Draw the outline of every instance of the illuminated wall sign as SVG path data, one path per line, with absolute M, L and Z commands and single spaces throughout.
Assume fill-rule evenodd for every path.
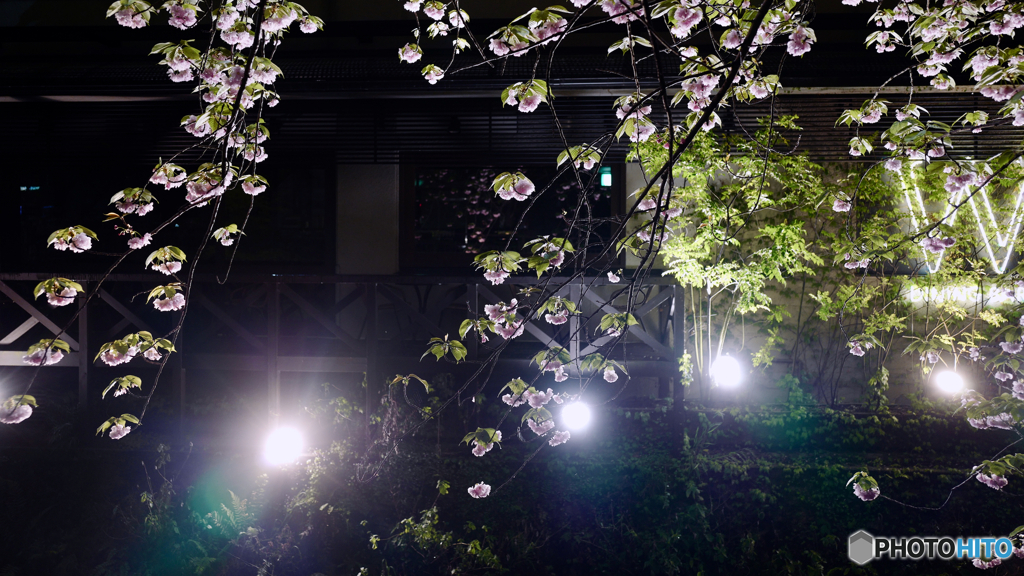
M 925 287 L 911 286 L 904 293 L 904 297 L 911 302 L 916 303 L 930 302 L 934 303 L 951 302 L 959 304 L 994 306 L 1020 301 L 1024 301 L 1024 288 L 1018 288 L 1014 291 L 1004 288 L 993 286 L 983 290 L 977 286 L 947 287 Z
M 999 274 L 1004 273 L 1012 256 L 1014 246 L 1022 225 L 1021 209 L 1024 198 L 1024 181 L 1018 187 L 1015 205 L 1007 229 L 1009 233 L 1004 235 L 999 230 L 987 189 L 983 188 L 968 200 L 981 238 L 985 246 L 985 253 L 994 271 Z M 921 192 L 915 179 L 910 183 L 901 178 L 906 202 L 911 216 L 911 222 L 915 234 L 921 230 L 921 221 L 926 220 L 926 212 Z M 965 196 L 972 191 L 970 187 L 966 187 L 951 195 L 946 203 L 943 219 L 950 225 L 955 224 L 959 206 Z M 941 266 L 945 250 L 933 255 L 922 249 L 927 268 L 932 273 L 937 272 Z M 1002 260 L 996 257 L 993 241 L 998 248 L 1004 248 Z M 984 215 L 978 208 L 979 202 L 984 207 Z

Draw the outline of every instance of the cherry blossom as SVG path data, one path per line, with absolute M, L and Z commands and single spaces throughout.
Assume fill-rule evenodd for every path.
M 68 248 L 73 252 L 79 253 L 91 249 L 92 245 L 92 238 L 82 231 L 74 236 Z
M 933 253 L 939 253 L 953 246 L 957 241 L 951 237 L 947 237 L 943 239 L 936 237 L 926 237 L 921 242 L 921 247 L 927 251 Z
M 405 2 L 404 7 L 407 10 L 411 12 L 416 12 L 419 10 L 423 0 L 413 0 Z
M 64 306 L 72 303 L 78 291 L 70 286 L 63 288 L 59 295 L 50 293 L 47 294 L 47 300 L 50 305 L 55 307 Z
M 128 245 L 132 250 L 141 248 L 150 244 L 152 237 L 150 233 L 146 233 L 141 236 L 130 238 L 128 241 Z
M 178 292 L 172 298 L 154 299 L 153 302 L 154 308 L 161 311 L 175 311 L 184 307 L 185 303 L 185 299 L 182 293 Z
M 512 322 L 505 326 L 499 325 L 495 326 L 495 331 L 506 340 L 513 339 L 523 334 L 525 327 L 525 321 L 519 320 L 515 322 Z
M 22 361 L 26 364 L 37 366 L 42 365 L 52 365 L 58 363 L 64 356 L 63 351 L 51 348 L 47 353 L 45 349 L 40 348 L 29 354 L 22 357 Z M 44 364 L 44 352 L 46 359 Z
M 152 270 L 161 272 L 166 275 L 171 275 L 179 272 L 182 268 L 182 263 L 178 261 L 166 261 L 168 262 L 154 263 L 151 267 Z
M 419 60 L 422 56 L 422 51 L 417 44 L 408 43 L 403 47 L 399 49 L 399 59 L 408 63 L 413 63 Z
M 142 13 L 137 13 L 133 8 L 125 8 L 115 13 L 115 19 L 119 25 L 131 28 L 141 28 L 146 26 L 147 22 Z
M 859 483 L 855 482 L 853 489 L 856 496 L 863 501 L 871 501 L 877 498 L 880 494 L 880 488 L 876 486 L 868 490 L 862 488 Z
M 618 375 L 613 366 L 608 366 L 604 369 L 603 376 L 604 380 L 610 383 L 616 382 L 618 379 Z
M 301 31 L 308 34 L 316 32 L 318 29 L 317 23 L 310 19 L 302 19 L 299 26 Z
M 468 493 L 474 498 L 478 499 L 482 498 L 486 498 L 490 494 L 491 490 L 491 486 L 487 484 L 480 482 L 473 486 L 468 489 Z
M 834 202 L 832 207 L 833 211 L 838 212 L 849 212 L 853 205 L 848 201 L 837 198 Z
M 691 29 L 701 21 L 702 15 L 701 10 L 683 6 L 676 9 L 673 14 L 674 25 L 670 28 L 671 34 L 679 38 L 684 38 L 689 36 Z
M 509 273 L 502 270 L 496 270 L 494 271 L 489 271 L 484 273 L 484 277 L 492 283 L 492 285 L 498 285 L 503 283 L 510 275 Z
M 1000 490 L 1008 484 L 1008 482 L 1004 477 L 995 474 L 989 475 L 979 473 L 976 477 L 978 481 L 996 490 Z
M 549 323 L 553 325 L 560 325 L 566 323 L 569 315 L 568 310 L 563 310 L 555 314 L 545 314 L 545 320 Z
M 621 279 L 620 277 L 613 272 L 608 270 L 607 275 L 608 281 L 614 283 L 618 283 Z
M 1014 375 L 1008 372 L 999 371 L 995 373 L 994 377 L 1002 382 L 1006 382 L 1013 379 Z
M 444 78 L 444 70 L 434 65 L 428 65 L 423 71 L 424 78 L 432 85 L 437 83 L 440 80 Z
M 553 447 L 557 446 L 566 442 L 570 439 L 570 433 L 567 431 L 556 431 L 552 436 L 549 441 L 549 445 Z
M 168 10 L 170 14 L 168 23 L 172 26 L 184 30 L 189 28 L 195 24 L 197 20 L 195 11 L 180 5 L 171 5 Z
M 972 561 L 973 566 L 979 569 L 987 569 L 995 567 L 1000 565 L 1002 561 L 998 557 L 994 557 L 987 561 L 986 561 L 981 558 L 974 558 Z
M 124 437 L 131 431 L 131 427 L 125 425 L 115 424 L 110 428 L 109 435 L 110 439 L 118 440 Z
M 0 408 L 0 423 L 9 424 L 17 424 L 25 420 L 30 417 L 33 411 L 33 407 L 27 404 L 22 404 L 11 407 L 7 405 L 13 402 L 7 401 Z
M 263 185 L 258 185 L 253 183 L 249 181 L 243 181 L 242 186 L 243 192 L 250 195 L 255 196 L 265 191 L 267 186 Z
M 1017 354 L 1024 350 L 1024 344 L 1017 342 L 1000 342 L 999 345 L 1005 353 L 1010 354 Z
M 527 422 L 529 429 L 539 436 L 545 434 L 554 427 L 554 422 L 551 418 L 540 423 L 531 418 Z
M 99 359 L 109 366 L 115 366 L 129 362 L 138 354 L 138 347 L 133 346 L 124 352 L 119 352 L 112 347 L 105 350 L 99 355 Z
M 531 408 L 540 408 L 547 404 L 551 400 L 554 395 L 553 389 L 548 388 L 547 392 L 542 392 L 538 391 L 534 392 L 527 391 L 523 393 L 523 396 Z
M 508 405 L 513 407 L 517 407 L 527 403 L 523 395 L 515 396 L 511 394 L 506 394 L 502 396 L 502 401 Z
M 519 102 L 518 109 L 521 112 L 527 113 L 535 111 L 542 101 L 543 101 L 541 95 L 533 94 L 524 98 Z

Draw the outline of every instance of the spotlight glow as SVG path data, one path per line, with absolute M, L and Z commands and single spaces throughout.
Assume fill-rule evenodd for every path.
M 264 448 L 264 460 L 271 465 L 278 466 L 292 463 L 299 458 L 303 451 L 303 438 L 299 431 L 290 427 L 278 427 L 268 436 Z
M 963 378 L 955 372 L 949 370 L 945 370 L 935 375 L 935 382 L 939 389 L 948 394 L 953 394 L 961 391 L 964 385 Z
M 742 378 L 742 371 L 739 362 L 734 358 L 730 356 L 719 356 L 712 365 L 710 370 L 710 374 L 714 382 L 718 385 L 723 387 L 730 388 L 737 386 L 740 382 Z
M 588 406 L 581 402 L 574 402 L 564 407 L 561 412 L 563 423 L 569 430 L 579 430 L 585 428 L 589 424 L 591 417 L 591 412 Z

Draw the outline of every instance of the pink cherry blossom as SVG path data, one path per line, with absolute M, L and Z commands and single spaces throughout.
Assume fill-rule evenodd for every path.
M 996 490 L 1000 490 L 1008 484 L 1008 482 L 1004 477 L 995 474 L 989 475 L 979 473 L 976 477 L 978 481 Z
M 162 262 L 164 263 L 154 264 L 151 267 L 152 270 L 161 272 L 166 275 L 171 275 L 180 271 L 182 267 L 181 262 L 177 261 Z
M 419 60 L 422 56 L 422 52 L 418 46 L 414 44 L 407 44 L 399 50 L 399 59 L 408 63 L 413 63 Z
M 557 446 L 566 442 L 570 439 L 570 433 L 567 431 L 558 431 L 554 433 L 549 441 L 549 445 L 553 447 Z
M 503 283 L 510 275 L 509 273 L 503 270 L 497 270 L 493 271 L 488 271 L 484 273 L 484 277 L 494 285 L 498 285 Z
M 172 26 L 184 30 L 189 28 L 195 24 L 197 20 L 195 11 L 183 7 L 179 5 L 172 5 L 169 9 L 170 17 L 168 23 Z
M 560 366 L 554 370 L 554 378 L 556 382 L 562 382 L 568 379 L 568 375 L 565 370 L 565 366 Z M 553 399 L 558 403 L 561 404 L 560 396 L 556 395 Z
M 119 352 L 113 348 L 109 348 L 105 350 L 99 355 L 99 359 L 106 364 L 110 366 L 117 366 L 128 362 L 133 359 L 138 352 L 137 347 L 132 347 L 123 353 Z
M 1002 413 L 1000 414 L 986 417 L 985 422 L 989 428 L 995 428 L 1007 430 L 1013 430 L 1016 423 L 1016 420 L 1008 413 Z
M 838 212 L 849 212 L 853 205 L 848 201 L 843 200 L 837 198 L 834 202 L 833 207 L 833 211 Z
M 560 325 L 566 323 L 568 319 L 568 310 L 563 310 L 556 314 L 545 314 L 545 320 L 549 323 L 553 325 Z
M 220 30 L 226 30 L 232 27 L 239 18 L 239 13 L 232 8 L 227 8 L 222 11 L 218 17 L 216 26 Z
M 522 405 L 526 403 L 526 401 L 523 397 L 523 395 L 518 396 L 518 397 L 511 394 L 506 394 L 502 396 L 502 401 L 508 405 L 513 407 L 517 407 Z
M 787 45 L 787 50 L 790 55 L 795 56 L 801 56 L 811 50 L 812 41 L 806 29 L 799 25 L 794 32 L 790 36 Z
M 554 421 L 550 419 L 546 420 L 541 423 L 537 423 L 534 419 L 530 418 L 527 422 L 529 429 L 539 436 L 545 434 L 554 427 Z
M 26 364 L 38 366 L 44 364 L 44 349 L 39 349 L 30 354 L 22 356 L 22 361 Z M 46 353 L 45 365 L 52 365 L 58 363 L 64 356 L 63 351 L 51 348 L 47 354 Z
M 77 294 L 77 290 L 71 287 L 66 287 L 58 294 L 47 293 L 47 299 L 49 304 L 55 307 L 64 306 L 72 303 Z
M 136 13 L 132 8 L 125 8 L 115 13 L 115 18 L 119 25 L 131 28 L 141 28 L 146 26 L 147 22 L 141 13 Z
M 118 440 L 124 437 L 131 431 L 131 427 L 118 424 L 114 424 L 110 429 L 109 436 L 111 439 Z
M 185 303 L 185 299 L 182 293 L 178 292 L 172 298 L 156 299 L 153 300 L 154 308 L 161 311 L 175 311 L 184 307 Z
M 495 327 L 495 331 L 506 340 L 512 339 L 522 335 L 525 329 L 525 324 L 523 320 L 518 320 L 520 321 L 512 322 L 505 326 L 499 325 Z
M 865 351 L 861 344 L 857 342 L 854 342 L 850 350 L 850 353 L 855 356 L 862 357 L 865 355 Z
M 729 30 L 724 39 L 722 46 L 727 49 L 732 50 L 741 46 L 743 38 L 738 29 L 734 28 Z
M 404 9 L 411 12 L 416 12 L 419 10 L 423 0 L 411 0 L 404 3 Z
M 620 277 L 613 272 L 608 270 L 607 275 L 609 282 L 616 283 L 618 283 L 621 279 Z
M 1024 344 L 1017 342 L 1003 342 L 998 343 L 1005 353 L 1012 354 L 1017 354 L 1021 352 L 1024 348 Z
M 610 383 L 616 382 L 618 379 L 618 375 L 613 366 L 608 366 L 604 369 L 603 376 L 604 380 Z
M 540 408 L 547 404 L 552 398 L 554 394 L 553 390 L 549 388 L 546 392 L 531 392 L 528 390 L 522 395 L 531 408 Z
M 1015 377 L 1012 373 L 1008 372 L 999 371 L 995 373 L 994 377 L 1002 382 L 1006 382 L 1011 380 Z
M 92 238 L 83 232 L 75 235 L 72 240 L 68 248 L 73 252 L 79 253 L 88 250 L 92 247 Z
M 162 357 L 162 356 L 156 346 L 152 346 L 146 350 L 143 354 L 146 359 L 152 361 L 159 361 Z
M 25 404 L 21 404 L 9 410 L 7 410 L 0 405 L 0 423 L 9 424 L 17 424 L 25 420 L 30 417 L 33 411 L 32 406 Z
M 305 19 L 300 22 L 300 30 L 304 33 L 310 34 L 316 32 L 318 29 L 316 23 L 309 19 Z
M 673 15 L 675 24 L 671 29 L 671 34 L 679 38 L 684 38 L 688 36 L 693 27 L 699 23 L 702 17 L 701 11 L 686 7 L 681 7 L 676 9 Z
M 491 490 L 491 486 L 481 482 L 473 486 L 468 489 L 468 493 L 474 498 L 478 499 L 485 498 L 489 495 Z
M 541 95 L 532 94 L 522 99 L 519 103 L 518 110 L 521 112 L 527 113 L 532 112 L 537 109 L 537 108 L 542 101 Z
M 854 494 L 863 501 L 871 501 L 877 498 L 880 494 L 880 490 L 877 486 L 868 490 L 862 488 L 859 483 L 854 483 Z
M 138 249 L 143 247 L 149 245 L 152 238 L 151 233 L 146 233 L 139 237 L 133 237 L 128 240 L 128 244 L 129 248 L 134 249 Z
M 503 56 L 509 53 L 510 48 L 506 42 L 500 38 L 491 38 L 489 45 L 490 50 L 497 56 Z
M 258 185 L 248 181 L 244 181 L 242 185 L 243 192 L 250 195 L 255 196 L 265 191 L 267 186 L 263 185 Z

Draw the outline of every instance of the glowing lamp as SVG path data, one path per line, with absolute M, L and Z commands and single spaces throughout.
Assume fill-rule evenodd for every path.
M 963 378 L 955 372 L 950 370 L 945 370 L 935 375 L 935 382 L 939 389 L 948 394 L 953 394 L 961 391 L 964 385 Z
M 269 464 L 276 466 L 290 464 L 299 458 L 303 451 L 303 439 L 301 433 L 293 427 L 278 427 L 268 436 L 264 446 L 264 460 Z
M 574 402 L 565 406 L 561 411 L 563 423 L 565 427 L 571 430 L 579 430 L 585 428 L 589 424 L 591 417 L 591 412 L 589 407 L 585 404 L 581 402 Z
M 739 362 L 734 358 L 730 356 L 719 356 L 714 362 L 710 369 L 710 374 L 713 380 L 717 385 L 728 388 L 734 387 L 738 385 L 742 378 L 742 371 Z

